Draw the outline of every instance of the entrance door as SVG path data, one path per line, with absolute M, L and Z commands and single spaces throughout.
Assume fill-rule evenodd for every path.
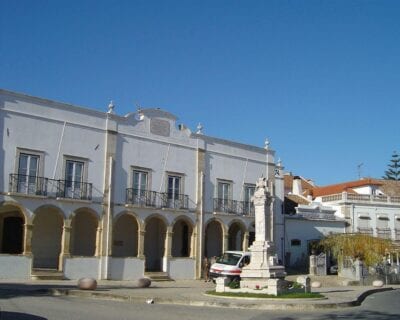
M 23 251 L 23 219 L 20 217 L 6 217 L 3 221 L 3 233 L 1 253 L 10 254 L 21 254 Z

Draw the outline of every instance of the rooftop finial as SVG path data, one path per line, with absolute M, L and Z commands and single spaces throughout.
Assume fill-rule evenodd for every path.
M 278 159 L 277 166 L 280 167 L 282 167 L 282 161 L 279 157 Z
M 203 127 L 200 122 L 197 126 L 197 130 L 196 133 L 199 134 L 203 134 L 202 129 L 203 131 Z
M 112 100 L 111 100 L 108 106 L 108 112 L 106 113 L 113 114 L 114 114 L 114 107 L 115 107 Z
M 269 142 L 268 138 L 266 138 L 264 143 L 265 145 L 264 147 L 267 151 L 269 149 L 270 141 Z

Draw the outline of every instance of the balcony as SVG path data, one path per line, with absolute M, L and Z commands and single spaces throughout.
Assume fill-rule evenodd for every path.
M 378 237 L 384 239 L 391 239 L 391 229 L 389 228 L 376 228 L 377 236 Z
M 31 195 L 47 196 L 48 179 L 43 177 L 32 176 L 17 174 L 10 174 L 9 179 L 9 192 L 16 193 Z
M 189 199 L 188 195 L 181 194 L 161 193 L 153 191 L 133 189 L 134 188 L 126 188 L 126 203 L 134 205 L 141 207 L 166 208 L 175 209 L 180 209 L 187 210 L 189 205 Z
M 56 196 L 59 198 L 65 198 L 83 200 L 92 200 L 92 185 L 91 183 L 71 181 L 65 180 L 57 180 L 57 192 Z
M 356 229 L 358 230 L 357 231 L 362 234 L 373 236 L 373 229 L 368 227 L 360 227 Z
M 347 202 L 361 202 L 366 203 L 364 202 L 387 203 L 393 203 L 400 204 L 400 196 L 393 196 L 391 197 L 383 195 L 377 195 L 359 194 L 355 194 L 344 192 L 343 193 L 330 195 L 321 197 L 321 201 L 324 202 L 338 202 L 342 201 Z
M 400 229 L 395 229 L 395 239 L 396 241 L 400 241 Z
M 241 215 L 250 216 L 254 216 L 254 206 L 252 202 L 246 201 L 242 201 L 232 200 L 226 199 L 214 198 L 214 212 L 221 212 L 230 214 Z
M 9 192 L 20 194 L 32 195 L 49 197 L 66 198 L 84 200 L 92 200 L 92 184 L 90 183 L 69 181 L 65 180 L 57 180 L 40 177 L 16 174 L 10 174 L 9 179 Z

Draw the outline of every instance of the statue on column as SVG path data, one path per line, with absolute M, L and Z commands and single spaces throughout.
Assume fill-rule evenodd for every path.
M 271 192 L 272 188 L 269 185 L 269 179 L 262 177 L 256 181 L 256 189 L 252 201 L 254 202 L 255 212 L 255 240 L 249 249 L 251 253 L 251 261 L 249 265 L 243 268 L 241 275 L 241 287 L 248 287 L 250 288 L 258 286 L 263 282 L 267 283 L 267 280 L 273 278 L 278 279 L 282 279 L 285 277 L 286 273 L 283 266 L 278 265 L 278 261 L 273 240 L 273 204 L 274 196 Z

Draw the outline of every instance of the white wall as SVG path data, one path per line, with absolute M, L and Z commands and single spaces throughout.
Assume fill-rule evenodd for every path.
M 64 261 L 64 275 L 66 279 L 79 279 L 85 277 L 90 277 L 95 279 L 99 279 L 99 266 L 100 262 L 99 258 L 93 257 L 75 257 L 71 258 L 66 258 Z
M 168 267 L 170 279 L 171 278 L 175 280 L 182 279 L 195 279 L 195 260 L 191 258 L 174 258 L 169 260 L 169 265 Z
M 345 221 L 313 220 L 308 220 L 287 216 L 285 219 L 285 252 L 290 252 L 290 265 L 294 265 L 298 262 L 302 261 L 304 258 L 308 259 L 308 241 L 311 240 L 321 239 L 325 236 L 331 233 L 345 233 Z M 296 239 L 301 240 L 301 246 L 291 246 L 291 240 Z
M 31 267 L 32 261 L 30 257 L 19 255 L 12 255 L 0 254 L 0 279 L 15 280 L 13 279 L 26 280 L 30 279 L 31 271 Z
M 137 258 L 110 258 L 110 271 L 111 279 L 116 280 L 136 280 L 144 276 L 144 261 Z

